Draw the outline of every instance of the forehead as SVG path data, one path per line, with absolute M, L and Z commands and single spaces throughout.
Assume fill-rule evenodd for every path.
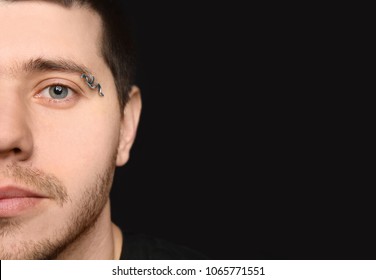
M 0 32 L 1 36 L 0 45 L 0 76 L 12 70 L 17 69 L 17 66 L 31 59 L 41 57 L 49 59 L 59 58 L 62 59 L 68 59 L 87 66 L 93 69 L 99 69 L 104 66 L 104 62 L 100 52 L 100 46 L 102 28 L 100 16 L 93 11 L 85 7 L 74 6 L 70 8 L 66 8 L 56 4 L 40 1 L 31 1 L 9 2 L 0 0 Z

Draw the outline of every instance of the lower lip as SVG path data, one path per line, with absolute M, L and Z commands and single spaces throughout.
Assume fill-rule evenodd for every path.
M 18 215 L 24 212 L 33 208 L 39 203 L 43 200 L 43 198 L 37 197 L 16 197 L 12 198 L 6 198 L 0 199 L 0 217 L 10 217 Z

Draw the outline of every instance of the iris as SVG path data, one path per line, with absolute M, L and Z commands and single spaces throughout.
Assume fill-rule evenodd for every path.
M 57 85 L 58 86 L 54 86 L 50 87 L 49 92 L 50 96 L 55 99 L 63 99 L 67 97 L 69 92 L 68 93 L 68 88 L 63 86 Z

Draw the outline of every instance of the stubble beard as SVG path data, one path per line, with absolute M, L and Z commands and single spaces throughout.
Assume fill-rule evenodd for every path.
M 116 166 L 116 154 L 102 174 L 97 175 L 93 186 L 86 186 L 79 199 L 73 207 L 72 215 L 68 219 L 69 224 L 63 226 L 55 232 L 56 236 L 51 236 L 39 241 L 32 240 L 22 241 L 12 251 L 6 250 L 4 244 L 0 244 L 0 259 L 5 260 L 9 259 L 38 260 L 58 259 L 67 249 L 72 250 L 75 242 L 84 237 L 93 229 L 109 198 L 109 194 L 111 187 Z M 0 219 L 0 240 L 5 237 L 11 237 L 17 232 L 22 230 L 22 223 L 16 220 L 10 219 Z M 42 176 L 43 179 L 49 178 L 59 192 L 57 202 L 62 206 L 71 201 L 66 193 L 65 188 L 62 184 L 56 185 L 57 180 L 51 176 Z M 22 173 L 23 174 L 27 174 L 27 171 Z M 48 185 L 49 182 L 44 181 Z

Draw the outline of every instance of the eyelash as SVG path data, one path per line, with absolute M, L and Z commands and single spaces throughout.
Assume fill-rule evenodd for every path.
M 54 104 L 59 105 L 59 104 L 63 105 L 71 102 L 75 99 L 79 97 L 79 93 L 74 89 L 70 86 L 64 83 L 58 82 L 54 83 L 50 83 L 45 86 L 34 95 L 35 98 L 43 100 L 43 102 L 47 102 L 49 104 Z M 48 92 L 51 88 L 58 87 L 56 86 L 60 86 L 67 89 L 68 91 L 68 95 L 67 97 L 60 100 L 58 99 L 54 99 L 50 97 L 43 96 L 43 92 L 47 90 L 47 95 L 49 94 Z

